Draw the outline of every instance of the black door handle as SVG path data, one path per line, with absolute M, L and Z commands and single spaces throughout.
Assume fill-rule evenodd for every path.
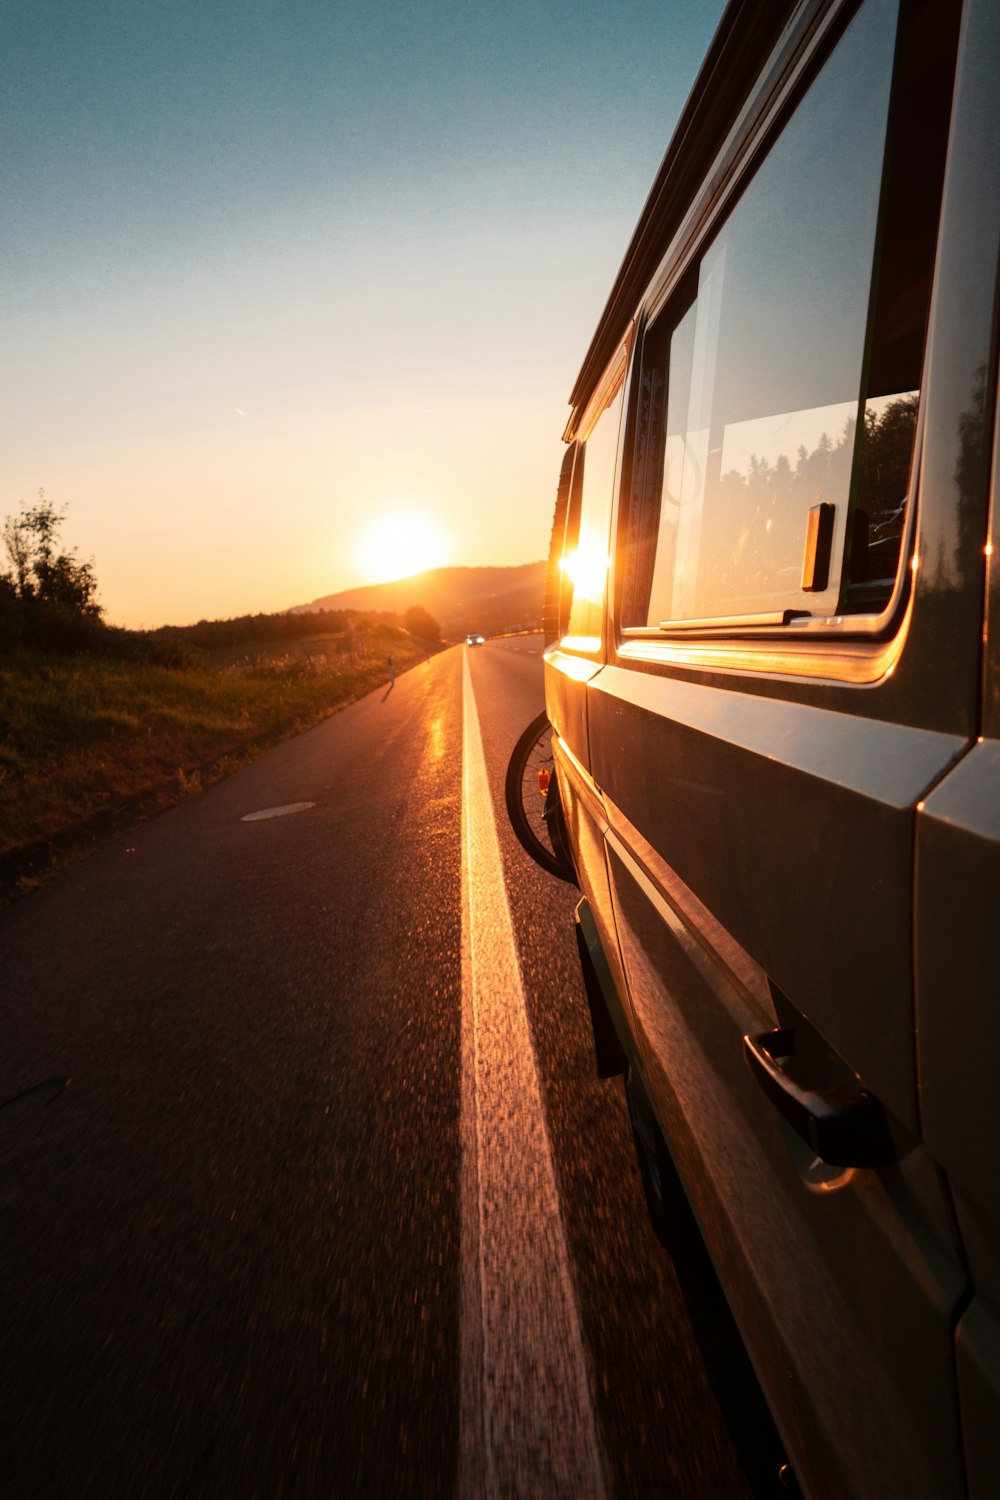
M 779 1065 L 776 1059 L 793 1055 L 795 1048 L 794 1029 L 782 1029 L 743 1038 L 744 1058 L 754 1078 L 791 1127 L 815 1152 L 818 1157 L 830 1165 L 849 1167 L 869 1167 L 881 1165 L 892 1157 L 893 1149 L 884 1112 L 880 1103 L 864 1089 L 841 1088 L 822 1091 L 810 1091 L 799 1086 Z

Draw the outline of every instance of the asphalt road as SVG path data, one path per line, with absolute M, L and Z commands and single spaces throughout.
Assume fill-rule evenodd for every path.
M 510 833 L 503 810 L 502 775 L 515 738 L 543 701 L 539 638 L 525 636 L 436 657 L 188 803 L 111 842 L 87 861 L 0 913 L 0 1314 L 0 1474 L 5 1492 L 24 1497 L 253 1497 L 559 1495 L 570 1487 L 527 1447 L 515 1470 L 467 1468 L 480 1431 L 468 1376 L 484 1341 L 460 1288 L 478 1275 L 483 1308 L 495 1297 L 488 1254 L 471 1267 L 463 1223 L 463 954 L 468 1015 L 468 941 L 463 951 L 463 672 L 467 656 L 540 1096 L 540 1132 L 548 1140 L 583 1374 L 597 1448 L 590 1494 L 736 1499 L 747 1493 L 687 1324 L 671 1265 L 647 1224 L 620 1080 L 597 1081 L 573 935 L 575 892 L 532 866 Z M 515 1396 L 505 1419 L 514 1444 L 524 1421 Z M 479 1155 L 497 1149 L 481 1108 Z M 248 815 L 299 803 L 298 812 L 246 821 Z M 516 1375 L 521 1350 L 501 1350 Z

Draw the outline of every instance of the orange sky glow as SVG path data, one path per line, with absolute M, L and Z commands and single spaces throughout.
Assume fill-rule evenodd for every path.
M 286 608 L 344 589 L 442 563 L 516 565 L 545 556 L 570 388 L 659 160 L 722 10 L 722 2 L 553 3 L 461 12 L 441 0 L 414 9 L 394 0 L 373 12 L 295 0 L 280 8 L 223 0 L 84 7 L 54 0 L 44 27 L 31 6 L 3 25 L 11 95 L 0 183 L 8 207 L 6 271 L 0 293 L 6 356 L 0 379 L 0 519 L 33 503 L 39 489 L 68 512 L 63 539 L 93 561 L 110 621 L 139 627 Z

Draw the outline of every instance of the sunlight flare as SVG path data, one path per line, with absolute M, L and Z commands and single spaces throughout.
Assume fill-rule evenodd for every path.
M 606 548 L 596 541 L 582 537 L 577 549 L 562 557 L 559 567 L 572 580 L 575 597 L 599 604 L 603 599 L 609 561 Z
M 397 514 L 380 517 L 362 536 L 357 552 L 357 560 L 371 582 L 384 582 L 426 571 L 447 564 L 452 552 L 451 540 L 442 528 L 425 516 L 409 513 Z

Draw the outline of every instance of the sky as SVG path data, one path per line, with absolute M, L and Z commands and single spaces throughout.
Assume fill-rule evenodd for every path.
M 324 0 L 5 0 L 0 27 L 5 80 L 0 111 L 0 315 L 5 339 L 0 384 L 0 519 L 34 503 L 38 490 L 67 512 L 63 540 L 93 561 L 110 621 L 149 626 L 278 609 L 433 563 L 518 564 L 546 555 L 569 394 L 650 185 L 723 10 L 722 0 L 515 0 L 501 7 L 450 0 L 348 6 Z

